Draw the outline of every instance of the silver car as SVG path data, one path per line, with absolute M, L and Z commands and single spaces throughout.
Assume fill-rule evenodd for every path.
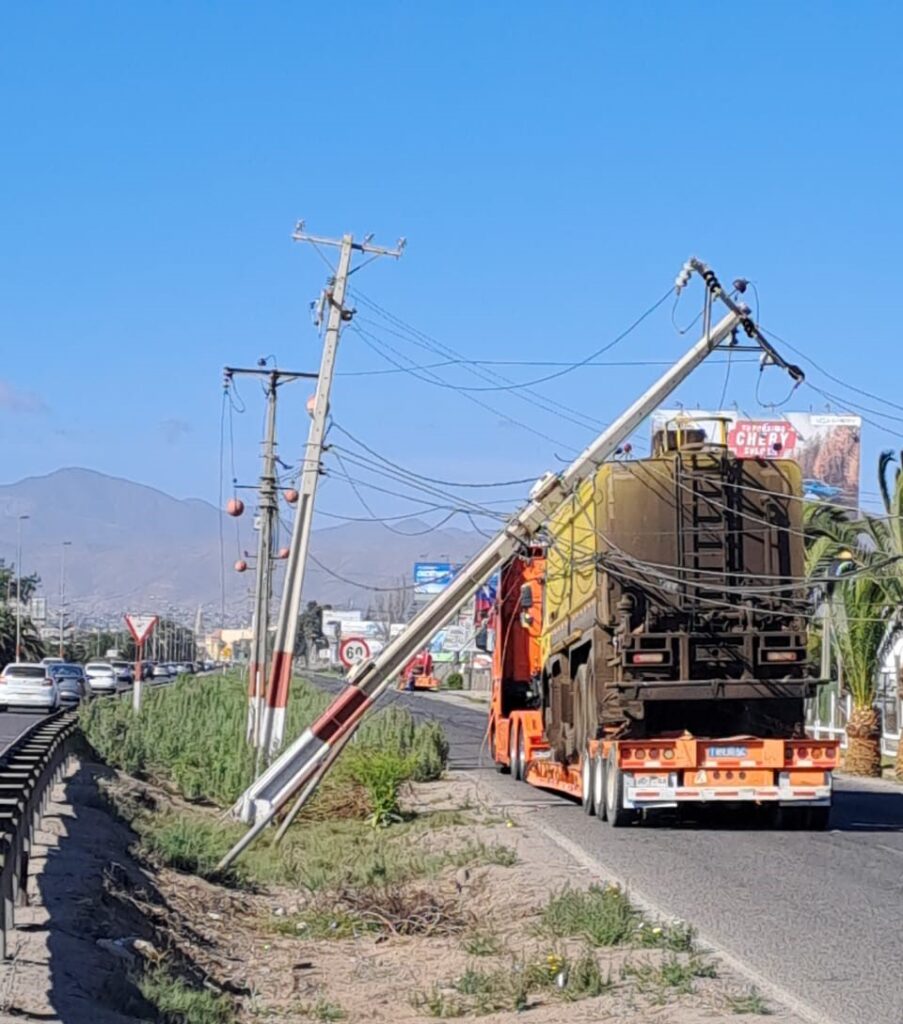
M 57 710 L 60 701 L 58 688 L 51 674 L 48 666 L 30 663 L 13 663 L 6 666 L 0 676 L 0 705 L 7 707 L 19 707 L 45 711 Z
M 92 693 L 104 693 L 115 694 L 126 686 L 120 680 L 116 669 L 109 662 L 90 662 L 84 666 L 88 685 Z
M 89 695 L 88 687 L 84 669 L 79 665 L 67 663 L 54 663 L 49 666 L 52 675 L 57 685 L 61 702 L 69 704 L 79 703 Z
M 120 682 L 130 687 L 134 681 L 134 666 L 130 662 L 122 660 L 115 660 L 110 662 L 116 672 Z

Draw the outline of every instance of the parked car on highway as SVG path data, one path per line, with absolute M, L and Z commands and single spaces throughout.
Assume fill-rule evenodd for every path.
M 0 706 L 7 708 L 18 707 L 47 711 L 56 710 L 59 705 L 59 690 L 47 666 L 33 663 L 11 663 L 5 667 L 0 675 Z
M 134 670 L 133 666 L 130 662 L 122 660 L 113 660 L 110 663 L 115 670 L 120 681 L 127 685 L 132 685 L 134 682 Z
M 90 662 L 85 665 L 85 669 L 88 685 L 92 693 L 103 693 L 114 694 L 125 688 L 125 684 L 120 679 L 116 669 L 108 662 Z
M 49 666 L 50 672 L 56 682 L 61 702 L 71 704 L 80 702 L 88 697 L 90 693 L 85 672 L 81 665 L 63 662 L 55 662 Z
M 159 663 L 152 666 L 152 676 L 151 681 L 158 684 L 168 680 L 171 674 L 169 668 L 166 664 Z

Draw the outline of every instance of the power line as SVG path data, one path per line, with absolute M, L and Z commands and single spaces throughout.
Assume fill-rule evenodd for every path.
M 573 363 L 566 361 L 544 360 L 498 360 L 462 359 L 447 359 L 426 364 L 416 364 L 409 369 L 424 371 L 453 366 L 498 367 L 512 367 L 516 366 L 531 367 L 571 367 Z M 674 365 L 672 360 L 637 359 L 633 360 L 590 361 L 584 367 L 601 368 L 612 368 L 661 367 Z M 358 370 L 336 371 L 335 376 L 345 376 L 349 377 L 394 375 L 408 372 L 407 368 L 401 369 L 392 367 Z M 727 359 L 708 359 L 706 365 L 725 365 L 731 361 L 733 365 L 748 364 L 758 364 L 758 359 L 731 359 L 730 354 Z
M 805 353 L 780 336 L 772 330 L 763 329 L 763 332 L 791 350 L 813 366 L 819 373 L 845 388 L 899 410 L 903 412 L 903 405 L 899 404 L 868 391 L 857 387 L 831 373 Z
M 675 292 L 672 286 L 667 291 L 632 322 L 629 326 L 613 339 L 583 358 L 567 365 L 561 370 L 528 381 L 518 382 L 512 382 L 502 385 L 494 385 L 483 387 L 470 387 L 462 386 L 460 390 L 474 392 L 491 392 L 510 391 L 532 387 L 557 379 L 585 366 L 593 360 L 614 347 L 627 337 L 662 305 Z
M 532 477 L 503 481 L 476 483 L 478 482 L 455 482 L 429 477 L 406 468 L 384 456 L 362 441 L 341 425 L 333 421 L 333 428 L 343 434 L 370 454 L 390 466 L 408 475 L 427 482 L 443 486 L 473 488 L 490 488 L 533 484 L 537 477 Z

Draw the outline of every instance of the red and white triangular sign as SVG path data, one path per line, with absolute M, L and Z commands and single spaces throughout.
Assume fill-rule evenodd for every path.
M 136 643 L 140 645 L 149 635 L 152 631 L 158 620 L 157 615 L 145 615 L 125 614 L 125 621 Z

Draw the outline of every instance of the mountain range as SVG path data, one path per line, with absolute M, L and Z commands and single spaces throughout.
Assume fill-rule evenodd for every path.
M 0 486 L 0 556 L 9 564 L 16 560 L 17 528 L 21 527 L 23 573 L 37 572 L 43 581 L 38 593 L 47 597 L 51 615 L 57 614 L 63 553 L 65 549 L 66 598 L 74 619 L 92 624 L 116 618 L 128 610 L 161 612 L 175 607 L 184 618 L 202 606 L 208 626 L 220 622 L 224 582 L 227 623 L 246 622 L 254 569 L 239 575 L 232 566 L 244 550 L 257 547 L 252 527 L 253 509 L 247 509 L 240 521 L 240 546 L 234 520 L 201 499 L 178 499 L 146 485 L 82 468 L 70 468 Z M 415 518 L 393 524 L 393 532 L 377 522 L 350 523 L 314 530 L 310 553 L 325 569 L 311 562 L 305 582 L 305 596 L 339 607 L 367 607 L 375 593 L 366 587 L 393 586 L 410 580 L 415 560 L 463 561 L 479 547 L 480 537 L 474 532 L 449 528 L 432 531 Z M 277 562 L 276 594 L 281 586 L 281 563 Z M 222 528 L 224 558 L 219 553 Z M 291 518 L 285 506 L 282 518 Z

